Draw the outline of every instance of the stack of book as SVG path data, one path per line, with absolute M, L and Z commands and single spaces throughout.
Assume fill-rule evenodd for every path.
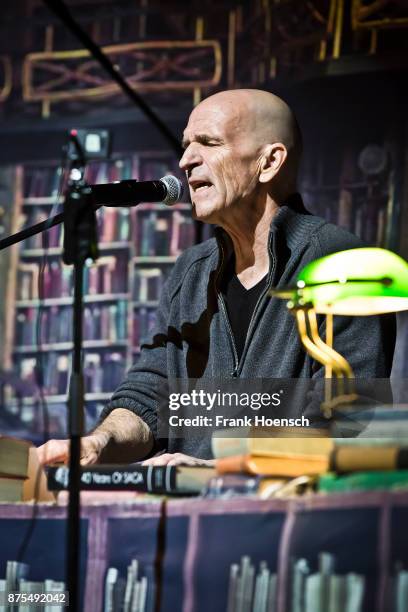
M 318 482 L 318 490 L 327 493 L 370 490 L 399 489 L 408 488 L 408 411 L 406 407 L 385 407 L 368 409 L 347 419 L 351 424 L 355 423 L 358 430 L 358 435 L 354 437 L 334 438 L 334 447 L 347 461 L 342 470 L 336 469 L 334 473 L 320 474 Z M 333 430 L 333 435 L 336 436 L 336 426 Z
M 105 599 L 104 612 L 145 612 L 148 599 L 149 584 L 146 576 L 140 576 L 140 571 L 139 562 L 135 559 L 133 559 L 127 569 L 127 575 L 126 580 L 120 576 L 117 568 L 113 567 L 108 568 L 105 581 Z
M 276 596 L 277 574 L 271 572 L 266 561 L 261 561 L 257 572 L 249 556 L 246 555 L 241 558 L 240 564 L 234 563 L 230 565 L 228 596 L 227 612 L 275 612 L 276 608 Z
M 0 503 L 20 502 L 33 500 L 38 501 L 50 502 L 55 502 L 55 496 L 49 492 L 46 486 L 46 481 L 45 474 L 39 463 L 37 449 L 27 441 L 0 435 Z
M 358 436 L 345 438 L 333 437 L 336 431 L 311 429 L 296 430 L 270 429 L 251 431 L 246 438 L 244 430 L 219 432 L 212 438 L 212 448 L 216 463 L 217 474 L 244 474 L 279 480 L 284 484 L 290 480 L 303 476 L 316 480 L 318 490 L 322 492 L 341 492 L 355 490 L 387 489 L 408 487 L 408 412 L 385 407 L 368 411 L 363 418 L 364 423 Z
M 28 465 L 30 444 L 22 440 L 0 436 L 0 502 L 19 502 L 23 500 L 24 494 L 24 482 L 28 475 Z
M 362 612 L 365 587 L 365 576 L 352 572 L 343 575 L 335 573 L 335 557 L 327 552 L 320 552 L 318 556 L 318 563 L 317 572 L 312 571 L 308 560 L 304 558 L 295 559 L 292 563 L 290 590 L 291 606 L 291 611 L 314 612 Z

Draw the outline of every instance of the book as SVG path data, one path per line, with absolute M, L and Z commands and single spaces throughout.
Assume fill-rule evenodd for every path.
M 314 573 L 310 572 L 309 560 L 302 558 L 292 561 L 292 577 L 290 590 L 291 596 L 290 612 L 362 612 L 365 586 L 365 576 L 350 572 L 344 575 L 334 574 L 336 559 L 333 554 L 321 551 L 318 555 L 318 571 Z
M 291 612 L 303 612 L 304 608 L 304 595 L 306 580 L 310 573 L 310 568 L 306 559 L 301 558 L 293 561 L 292 560 L 291 582 Z
M 199 493 L 211 477 L 215 475 L 215 468 L 203 466 L 156 466 L 137 464 L 133 464 L 126 466 L 100 465 L 82 468 L 81 479 L 81 490 L 128 490 L 166 494 L 174 493 L 195 494 Z M 50 466 L 47 471 L 48 490 L 53 491 L 60 491 L 68 488 L 69 468 L 65 466 Z
M 217 474 L 234 473 L 243 473 L 266 476 L 270 475 L 288 478 L 294 478 L 301 475 L 308 475 L 321 474 L 328 471 L 330 463 L 330 454 L 318 456 L 281 457 L 249 455 L 239 455 L 221 458 L 216 460 L 216 468 Z
M 18 591 L 27 595 L 28 597 L 37 594 L 44 592 L 44 582 L 40 581 L 32 581 L 23 579 L 19 581 Z M 17 607 L 18 612 L 36 612 L 38 608 L 35 603 L 32 602 L 28 603 L 19 603 L 18 608 Z M 10 612 L 16 608 L 10 607 Z
M 240 564 L 236 563 L 231 563 L 229 573 L 229 582 L 227 600 L 227 612 L 248 612 L 252 610 L 254 612 L 275 612 L 276 586 L 276 574 L 272 574 L 266 562 L 267 561 L 260 561 L 258 572 L 248 554 L 241 557 Z
M 6 580 L 4 579 L 0 579 L 0 597 L 2 598 L 6 596 Z M 6 606 L 0 604 L 0 612 L 6 612 Z
M 25 580 L 28 575 L 29 567 L 27 564 L 11 560 L 8 560 L 6 566 L 6 592 L 14 592 L 20 590 L 20 581 Z
M 258 428 L 252 432 L 256 435 L 251 435 L 252 429 L 246 432 L 242 429 L 237 429 L 235 437 L 233 429 L 217 431 L 212 438 L 212 453 L 215 458 L 219 458 L 236 455 L 247 454 L 262 456 L 282 457 L 296 455 L 326 454 L 334 449 L 334 440 L 329 437 L 326 430 L 303 430 L 293 434 L 293 428 L 289 431 L 276 428 Z
M 19 502 L 23 501 L 23 496 L 24 480 L 20 478 L 14 478 L 0 477 L 0 502 L 5 502 L 10 503 Z
M 55 502 L 55 495 L 48 490 L 44 468 L 39 463 L 37 448 L 32 445 L 29 450 L 28 475 L 26 479 L 22 481 L 23 485 L 23 501 L 28 502 L 34 501 L 37 502 Z
M 119 571 L 114 567 L 108 568 L 105 580 L 105 595 L 104 612 L 115 612 L 119 611 L 128 612 L 145 612 L 148 592 L 148 580 L 146 576 L 139 576 L 140 566 L 138 560 L 132 558 L 131 565 L 127 567 L 127 576 L 126 580 L 120 576 Z
M 395 612 L 408 612 L 408 571 L 400 570 L 397 575 L 395 589 Z
M 332 574 L 329 579 L 328 611 L 329 612 L 343 612 L 345 603 L 346 591 L 346 577 L 344 576 Z
M 305 612 L 325 612 L 324 604 L 322 596 L 322 586 L 323 576 L 319 573 L 308 575 L 305 582 Z
M 239 472 L 251 474 L 291 477 L 323 474 L 330 471 L 338 473 L 345 473 L 363 471 L 384 471 L 404 469 L 408 469 L 408 449 L 396 447 L 352 447 L 342 446 L 323 454 L 298 455 L 294 454 L 283 456 L 267 456 L 246 454 L 224 457 L 216 460 L 216 469 L 218 474 Z
M 342 492 L 375 490 L 408 488 L 408 470 L 399 470 L 397 471 L 381 471 L 361 472 L 339 476 L 339 475 L 331 473 L 320 475 L 318 481 L 318 491 L 325 493 L 338 493 Z
M 28 263 L 20 262 L 17 271 L 17 283 L 18 299 L 25 300 L 38 299 L 39 263 Z
M 28 473 L 28 463 L 30 443 L 26 441 L 15 438 L 3 436 L 0 435 L 0 475 L 13 477 L 26 478 Z
M 334 471 L 338 473 L 343 473 L 361 471 L 376 471 L 406 469 L 408 468 L 408 448 L 401 448 L 397 446 L 387 447 L 363 447 L 343 446 L 335 448 L 330 457 L 330 471 Z
M 115 612 L 114 603 L 114 589 L 118 579 L 118 571 L 115 567 L 110 567 L 107 571 L 105 582 L 105 595 L 104 612 Z
M 138 561 L 134 558 L 131 563 L 127 569 L 127 577 L 124 597 L 124 601 L 123 612 L 131 612 L 130 608 L 132 601 L 134 591 L 138 576 Z
M 161 290 L 163 283 L 163 271 L 157 267 L 149 267 L 151 268 L 135 269 L 135 277 L 133 295 L 133 300 L 142 302 L 158 300 L 160 297 Z
M 52 580 L 53 579 L 46 579 L 44 582 L 44 591 L 48 593 L 54 593 L 56 594 L 65 591 L 65 582 Z M 57 604 L 48 604 L 44 606 L 44 612 L 64 612 L 65 605 Z
M 345 603 L 344 612 L 361 612 L 363 603 L 365 584 L 365 577 L 354 573 L 348 573 L 346 576 L 346 599 Z
M 397 445 L 397 444 L 402 447 L 408 447 L 408 438 L 405 433 L 400 431 L 400 435 L 397 434 L 391 437 L 387 436 L 381 437 L 371 437 L 361 436 L 353 438 L 335 438 L 335 447 L 370 447 L 374 448 L 379 447 L 391 447 Z

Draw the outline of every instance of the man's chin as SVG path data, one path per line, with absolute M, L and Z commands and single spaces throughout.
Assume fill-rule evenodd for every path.
M 194 205 L 193 204 L 192 211 L 192 218 L 195 220 L 205 223 L 216 224 L 217 222 L 214 211 L 200 211 L 200 214 L 198 214 L 196 209 Z
M 218 211 L 214 209 L 214 205 L 208 205 L 206 206 L 201 203 L 197 204 L 193 202 L 192 205 L 192 215 L 193 219 L 203 222 L 207 223 L 211 223 L 215 224 L 218 223 L 217 214 Z

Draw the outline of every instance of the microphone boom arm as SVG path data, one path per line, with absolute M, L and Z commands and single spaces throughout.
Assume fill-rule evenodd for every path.
M 114 206 L 112 207 L 137 205 L 146 200 L 147 190 L 154 190 L 159 198 L 155 201 L 163 201 L 168 204 L 176 203 L 181 197 L 183 192 L 183 188 L 181 182 L 173 176 L 166 176 L 159 180 L 155 181 L 138 182 L 135 180 L 125 180 L 110 184 L 100 184 L 88 186 L 91 188 L 95 209 L 105 206 Z M 60 213 L 54 216 L 0 240 L 0 251 L 63 222 L 64 220 L 64 213 Z M 115 203 L 109 204 L 109 199 L 120 203 Z M 142 191 L 139 196 L 136 191 Z

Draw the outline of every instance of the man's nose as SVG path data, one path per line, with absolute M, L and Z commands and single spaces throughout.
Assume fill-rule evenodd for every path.
M 185 149 L 184 153 L 179 162 L 179 166 L 181 170 L 186 171 L 190 170 L 194 167 L 202 163 L 202 159 L 197 147 L 196 148 L 195 143 L 192 143 Z

